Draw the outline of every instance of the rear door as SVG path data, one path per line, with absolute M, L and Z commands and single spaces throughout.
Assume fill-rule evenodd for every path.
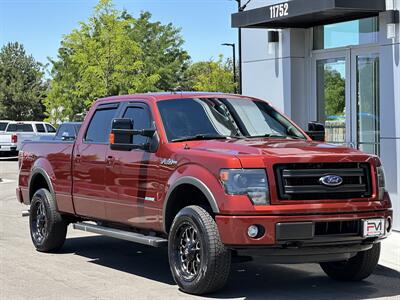
M 105 172 L 107 164 L 106 155 L 109 144 L 108 140 L 111 129 L 111 123 L 113 118 L 117 115 L 119 103 L 99 105 L 91 116 L 89 123 L 86 128 L 82 128 L 83 134 L 79 135 L 74 151 L 73 178 L 74 182 L 73 187 L 73 193 L 75 210 L 78 215 L 91 217 L 99 219 L 105 219 L 105 206 L 104 202 L 108 197 L 109 190 L 105 182 Z

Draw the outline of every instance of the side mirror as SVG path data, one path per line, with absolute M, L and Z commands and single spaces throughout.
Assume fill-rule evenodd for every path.
M 112 128 L 111 133 L 109 139 L 110 144 L 110 148 L 113 150 L 130 151 L 135 149 L 139 149 L 143 150 L 150 151 L 154 150 L 154 143 L 137 144 L 133 144 L 133 136 L 138 135 L 147 137 L 152 138 L 156 135 L 156 129 L 148 129 L 134 130 L 134 121 L 130 119 L 113 119 L 112 124 Z
M 308 131 L 306 132 L 308 136 L 309 136 L 315 141 L 325 141 L 325 127 L 323 124 L 316 122 L 310 122 L 308 125 Z

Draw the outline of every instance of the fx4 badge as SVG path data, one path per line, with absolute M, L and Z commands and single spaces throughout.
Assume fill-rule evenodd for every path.
M 164 158 L 165 159 L 162 159 L 160 163 L 162 164 L 160 165 L 171 166 L 176 165 L 177 163 L 177 161 L 176 160 Z

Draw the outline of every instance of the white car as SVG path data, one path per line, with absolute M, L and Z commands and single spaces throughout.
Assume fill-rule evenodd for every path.
M 23 142 L 26 141 L 35 141 L 40 139 L 45 136 L 55 136 L 56 130 L 51 124 L 43 122 L 22 122 L 10 121 L 6 127 L 4 132 L 0 133 L 0 152 L 16 152 L 20 149 Z

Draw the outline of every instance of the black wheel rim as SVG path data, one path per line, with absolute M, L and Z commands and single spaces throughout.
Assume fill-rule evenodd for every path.
M 179 228 L 177 232 L 176 246 L 177 260 L 178 269 L 180 274 L 185 280 L 190 281 L 194 280 L 198 275 L 200 271 L 202 260 L 202 253 L 201 255 L 202 247 L 200 237 L 196 228 L 192 224 L 188 223 L 183 223 Z
M 31 208 L 32 210 L 33 208 L 32 214 L 32 218 L 31 227 L 32 235 L 35 241 L 39 244 L 43 242 L 43 241 L 47 236 L 47 219 L 46 210 L 43 202 L 39 201 L 40 202 L 36 202 L 35 207 Z

